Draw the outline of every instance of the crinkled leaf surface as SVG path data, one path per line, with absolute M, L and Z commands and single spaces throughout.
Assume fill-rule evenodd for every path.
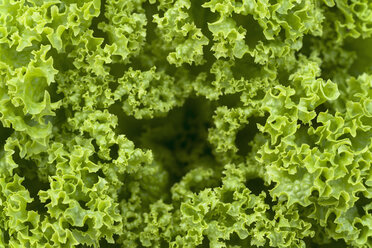
M 0 0 L 0 248 L 109 247 L 235 248 L 242 247 L 372 247 L 372 2 L 367 0 L 45 0 Z

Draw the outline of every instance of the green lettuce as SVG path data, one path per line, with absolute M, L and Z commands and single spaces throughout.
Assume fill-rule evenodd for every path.
M 186 247 L 238 248 L 243 247 L 372 247 L 372 2 L 368 0 L 64 0 L 0 0 L 0 248 L 105 247 Z

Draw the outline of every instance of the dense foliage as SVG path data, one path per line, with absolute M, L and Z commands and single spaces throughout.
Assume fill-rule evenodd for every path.
M 0 247 L 22 248 L 29 247 L 160 247 L 215 247 L 372 247 L 372 0 L 35 0 L 0 0 Z

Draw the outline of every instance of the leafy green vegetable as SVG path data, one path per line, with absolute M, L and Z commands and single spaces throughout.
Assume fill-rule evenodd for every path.
M 372 247 L 372 2 L 368 0 L 71 0 L 0 0 L 0 247 L 160 247 L 211 247 L 216 248 L 263 247 Z

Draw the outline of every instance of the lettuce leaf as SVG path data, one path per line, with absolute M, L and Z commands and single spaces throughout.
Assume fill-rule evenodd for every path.
M 0 247 L 212 247 L 217 248 L 260 247 L 372 247 L 372 36 L 372 4 L 367 0 L 277 0 L 102 0 L 0 0 Z

